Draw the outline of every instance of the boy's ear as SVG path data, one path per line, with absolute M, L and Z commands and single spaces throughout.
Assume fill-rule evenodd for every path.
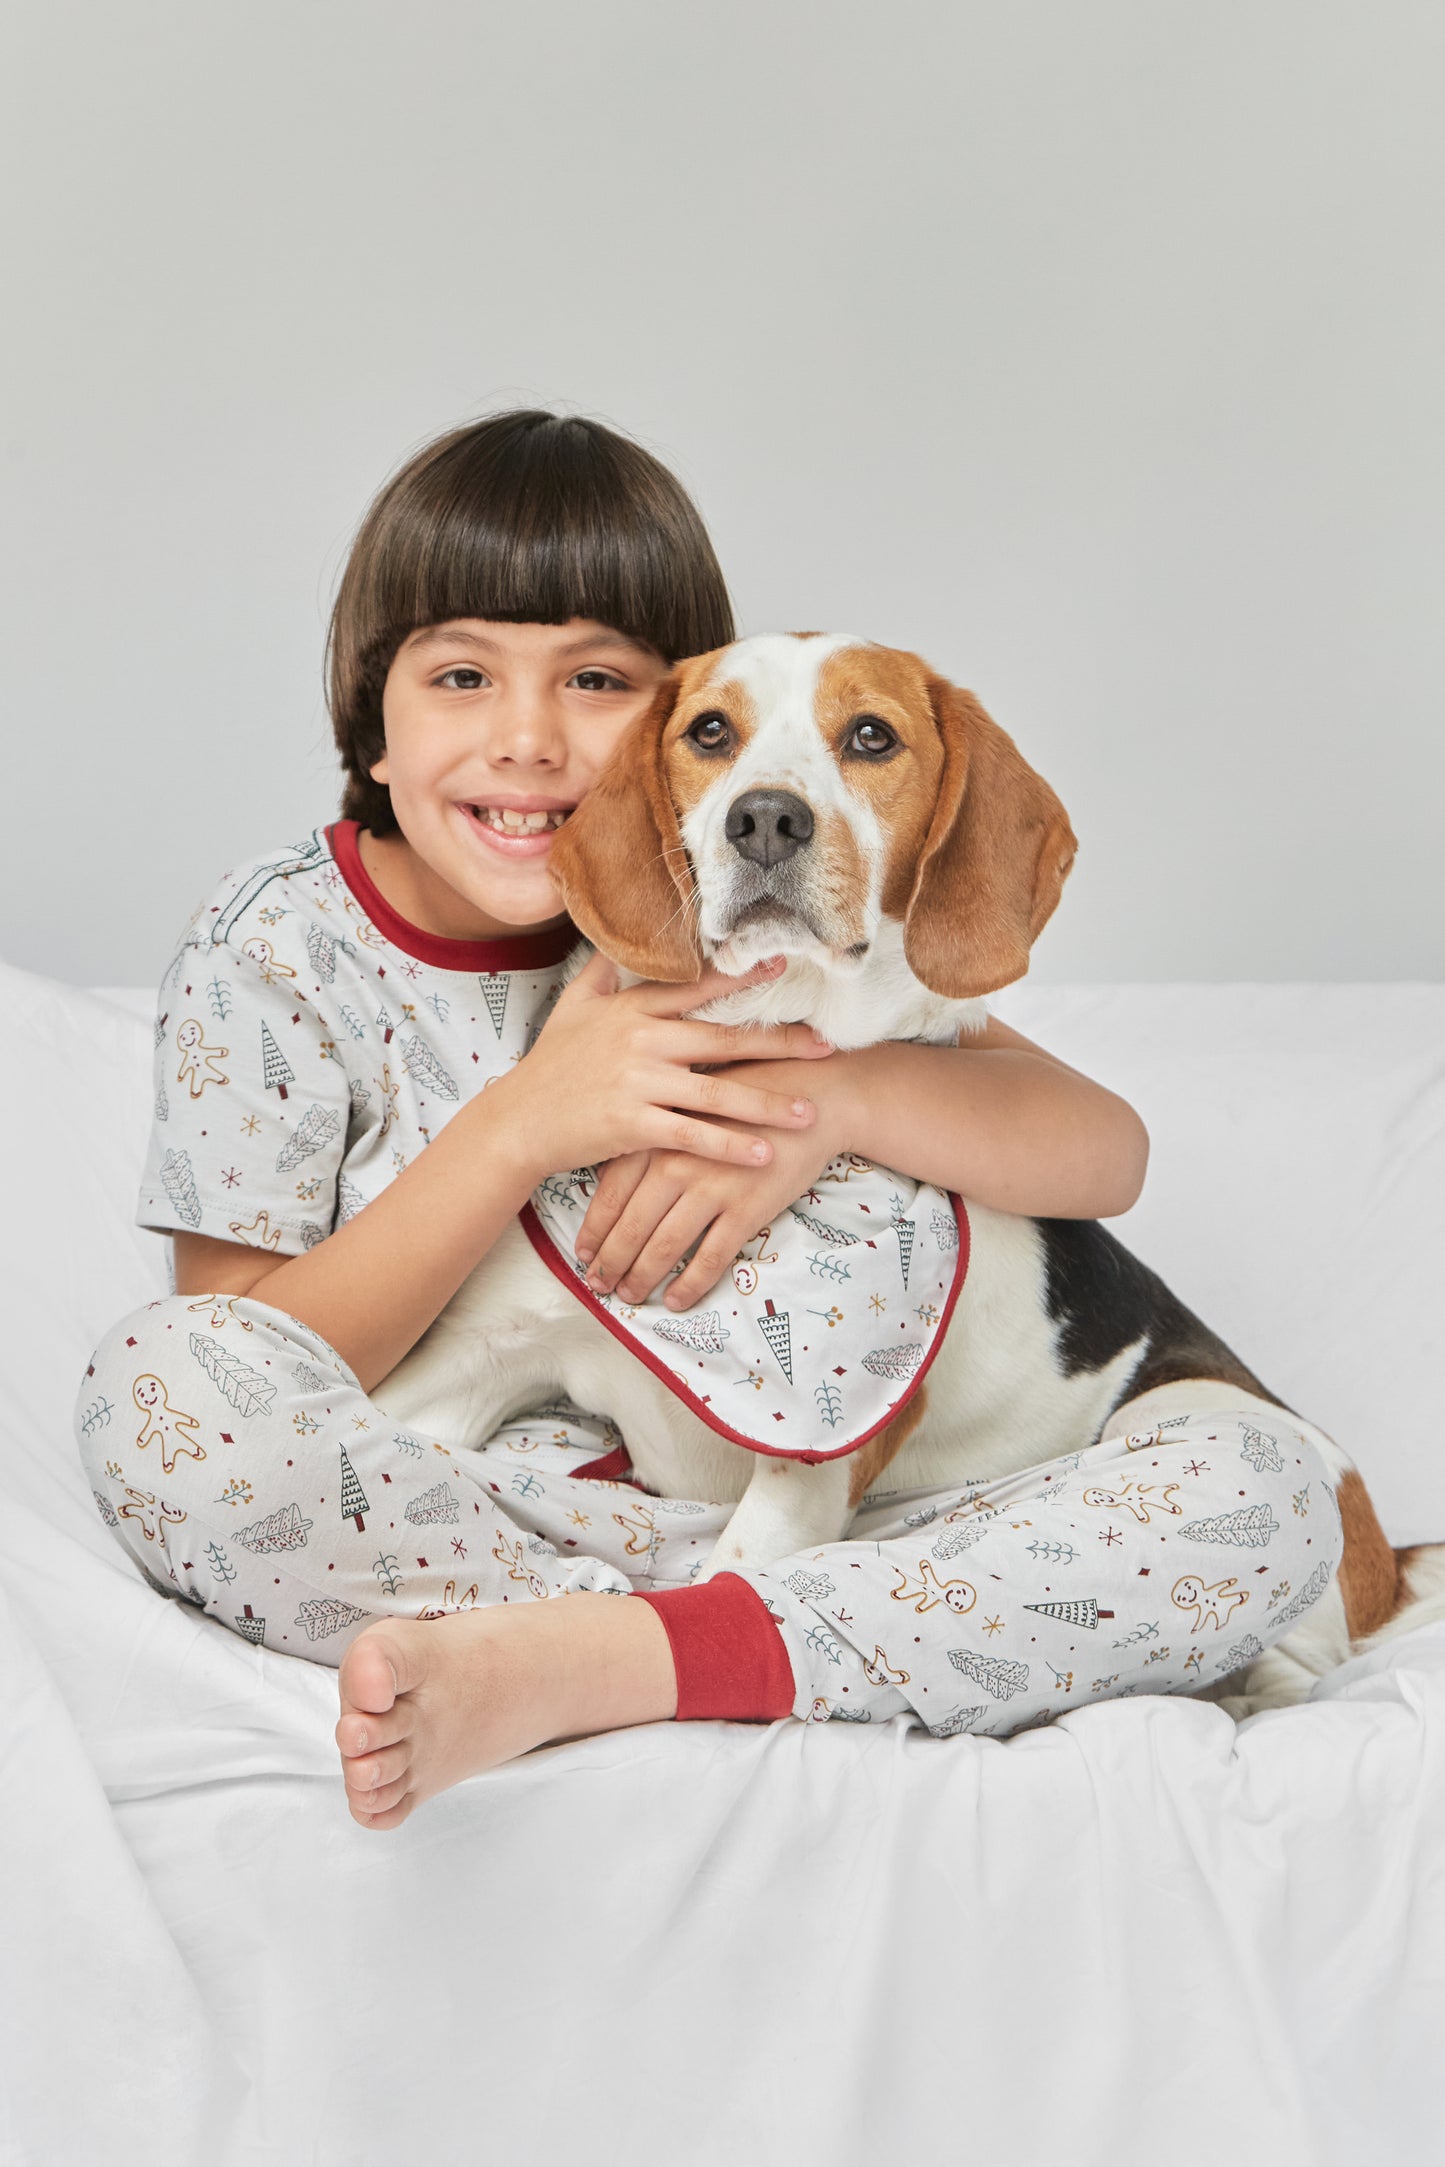
M 699 976 L 705 962 L 695 933 L 697 906 L 694 882 L 662 768 L 661 741 L 678 694 L 678 672 L 662 681 L 649 708 L 624 736 L 595 784 L 558 832 L 547 863 L 572 919 L 587 939 L 615 962 L 647 979 L 681 984 Z
M 971 694 L 928 672 L 928 690 L 946 759 L 936 810 L 921 856 L 906 915 L 903 949 L 910 968 L 928 989 L 953 1000 L 980 996 L 1018 980 L 1027 972 L 1031 945 L 1055 910 L 1078 846 L 1063 804 Z

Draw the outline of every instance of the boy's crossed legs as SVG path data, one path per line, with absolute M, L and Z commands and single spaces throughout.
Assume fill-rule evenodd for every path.
M 100 1399 L 115 1413 L 80 1436 L 100 1511 L 156 1583 L 256 1641 L 338 1666 L 342 1711 L 335 1731 L 353 1818 L 389 1829 L 437 1791 L 543 1742 L 681 1715 L 876 1719 L 914 1709 L 937 1734 L 1007 1735 L 1094 1699 L 1207 1687 L 1279 1637 L 1328 1590 L 1343 1546 L 1338 1516 L 1317 1450 L 1284 1419 L 1183 1413 L 1142 1432 L 960 1492 L 865 1501 L 848 1541 L 689 1589 L 732 1508 L 651 1497 L 622 1481 L 578 1477 L 618 1439 L 563 1408 L 510 1425 L 482 1451 L 458 1453 L 395 1429 L 326 1344 L 283 1313 L 245 1298 L 193 1301 L 175 1297 L 131 1316 L 103 1341 L 82 1390 L 79 1416 Z

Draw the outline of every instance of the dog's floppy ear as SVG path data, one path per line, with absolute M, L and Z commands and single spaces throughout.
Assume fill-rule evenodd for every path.
M 677 672 L 663 680 L 649 709 L 622 738 L 599 778 L 557 834 L 548 863 L 572 920 L 595 947 L 619 964 L 647 979 L 682 983 L 700 976 L 704 961 L 695 931 L 697 910 L 693 880 L 662 769 L 661 740 L 678 692 Z
M 950 999 L 976 998 L 1016 981 L 1027 972 L 1030 946 L 1055 910 L 1078 845 L 1062 803 L 972 695 L 929 671 L 928 690 L 946 759 L 936 810 L 921 855 L 906 914 L 904 949 L 909 967 L 928 989 Z

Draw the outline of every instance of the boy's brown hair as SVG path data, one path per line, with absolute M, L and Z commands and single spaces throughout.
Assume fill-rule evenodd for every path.
M 484 419 L 442 436 L 413 457 L 377 494 L 356 535 L 334 603 L 327 640 L 328 704 L 346 778 L 341 814 L 380 835 L 397 831 L 388 789 L 368 774 L 385 750 L 381 692 L 397 649 L 418 628 L 460 617 L 560 625 L 575 617 L 596 620 L 654 649 L 668 663 L 729 643 L 736 636 L 726 585 L 699 514 L 676 478 L 644 449 L 596 421 L 521 409 Z

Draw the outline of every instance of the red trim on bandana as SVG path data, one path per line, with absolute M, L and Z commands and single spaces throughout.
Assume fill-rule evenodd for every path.
M 792 1667 L 777 1622 L 750 1583 L 735 1574 L 723 1573 L 699 1585 L 655 1592 L 633 1591 L 660 1615 L 672 1652 L 678 1687 L 677 1719 L 777 1720 L 792 1713 L 796 1692 Z
M 782 1446 L 770 1446 L 731 1427 L 681 1381 L 673 1370 L 615 1318 L 555 1246 L 528 1200 L 518 1216 L 537 1254 L 561 1283 L 579 1297 L 607 1330 L 645 1365 L 710 1429 L 745 1449 L 764 1456 L 788 1458 L 812 1465 L 852 1454 L 895 1419 L 920 1386 L 942 1343 L 967 1275 L 971 1238 L 966 1206 L 960 1196 L 949 1191 L 958 1226 L 958 1251 L 954 1279 L 926 1356 L 900 1396 L 868 1430 L 831 1451 L 817 1450 L 790 1451 Z
M 459 972 L 491 974 L 545 969 L 565 959 L 581 936 L 572 924 L 532 934 L 523 933 L 495 940 L 465 940 L 441 936 L 417 927 L 401 916 L 379 891 L 362 864 L 358 846 L 359 821 L 338 821 L 323 830 L 344 880 L 378 931 L 397 948 L 432 967 Z

